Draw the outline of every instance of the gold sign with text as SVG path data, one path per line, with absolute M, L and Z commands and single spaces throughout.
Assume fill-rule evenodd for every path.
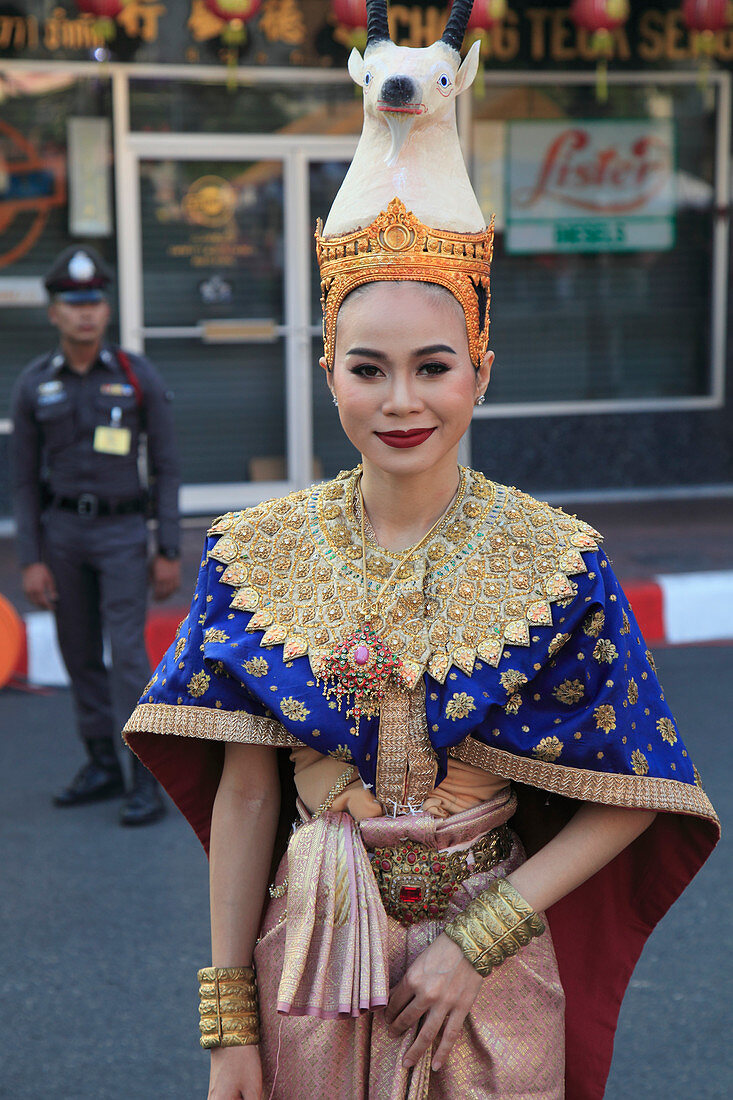
M 591 33 L 572 22 L 569 7 L 531 6 L 519 11 L 509 10 L 504 20 L 484 34 L 484 55 L 489 63 L 519 65 L 530 63 L 561 65 L 596 62 Z M 250 25 L 262 47 L 250 56 L 242 53 L 241 64 L 268 64 L 267 46 L 289 46 L 288 63 L 298 65 L 333 64 L 334 58 L 323 43 L 330 39 L 350 48 L 354 31 L 335 22 L 330 0 L 319 4 L 297 0 L 265 0 Z M 125 34 L 155 48 L 159 61 L 199 61 L 199 45 L 221 34 L 224 23 L 212 15 L 202 0 L 191 0 L 183 41 L 180 35 L 181 5 L 148 0 L 128 0 L 114 20 Z M 45 14 L 0 14 L 0 50 L 15 56 L 78 52 L 88 58 L 89 51 L 107 44 L 98 19 L 88 14 L 73 14 L 58 5 Z M 633 14 L 630 20 L 612 33 L 611 60 L 629 63 L 678 63 L 697 59 L 693 39 L 683 20 L 681 7 L 651 7 Z M 423 48 L 439 38 L 446 21 L 447 6 L 441 4 L 419 7 L 397 2 L 389 7 L 389 22 L 393 39 L 400 45 Z M 723 62 L 733 61 L 733 26 L 712 36 L 711 58 Z M 165 30 L 175 18 L 178 33 L 169 36 Z

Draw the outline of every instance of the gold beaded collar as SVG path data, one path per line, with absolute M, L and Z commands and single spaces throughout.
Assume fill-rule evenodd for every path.
M 477 658 L 496 667 L 505 644 L 530 645 L 530 627 L 552 624 L 551 603 L 572 599 L 577 588 L 569 577 L 588 571 L 581 552 L 597 550 L 599 535 L 585 523 L 515 489 L 489 482 L 482 473 L 462 468 L 457 498 L 421 552 L 403 565 L 381 603 L 382 619 L 374 625 L 385 643 L 402 662 L 400 674 L 405 686 L 411 689 L 426 670 L 441 683 L 453 665 L 470 675 Z M 218 518 L 208 533 L 220 536 L 208 555 L 225 566 L 219 581 L 234 588 L 231 609 L 252 613 L 246 631 L 262 633 L 261 646 L 283 646 L 286 661 L 307 655 L 315 671 L 332 645 L 352 633 L 359 623 L 362 598 L 362 553 L 360 524 L 353 506 L 358 470 L 340 473 L 333 481 Z M 367 541 L 369 586 L 377 592 L 401 557 Z

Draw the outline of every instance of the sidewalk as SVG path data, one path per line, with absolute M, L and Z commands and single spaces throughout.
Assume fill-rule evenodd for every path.
M 568 505 L 566 510 L 577 514 L 604 534 L 604 547 L 628 595 L 642 630 L 651 645 L 733 639 L 733 497 L 686 500 Z M 28 650 L 16 670 L 33 681 L 40 674 L 46 677 L 40 682 L 64 683 L 65 676 L 56 651 L 51 618 L 49 614 L 34 612 L 23 596 L 12 540 L 0 538 L 0 591 L 27 621 Z M 172 600 L 151 607 L 148 625 L 148 649 L 155 665 L 187 611 L 187 596 L 193 589 L 209 518 L 185 520 L 182 541 L 182 590 Z

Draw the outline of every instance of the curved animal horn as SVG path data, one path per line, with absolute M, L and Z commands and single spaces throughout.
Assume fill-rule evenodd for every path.
M 390 40 L 390 35 L 387 14 L 387 5 L 386 0 L 366 0 L 367 12 L 367 46 L 382 40 Z
M 448 21 L 442 36 L 441 40 L 460 53 L 467 25 L 473 6 L 473 0 L 454 0 Z

